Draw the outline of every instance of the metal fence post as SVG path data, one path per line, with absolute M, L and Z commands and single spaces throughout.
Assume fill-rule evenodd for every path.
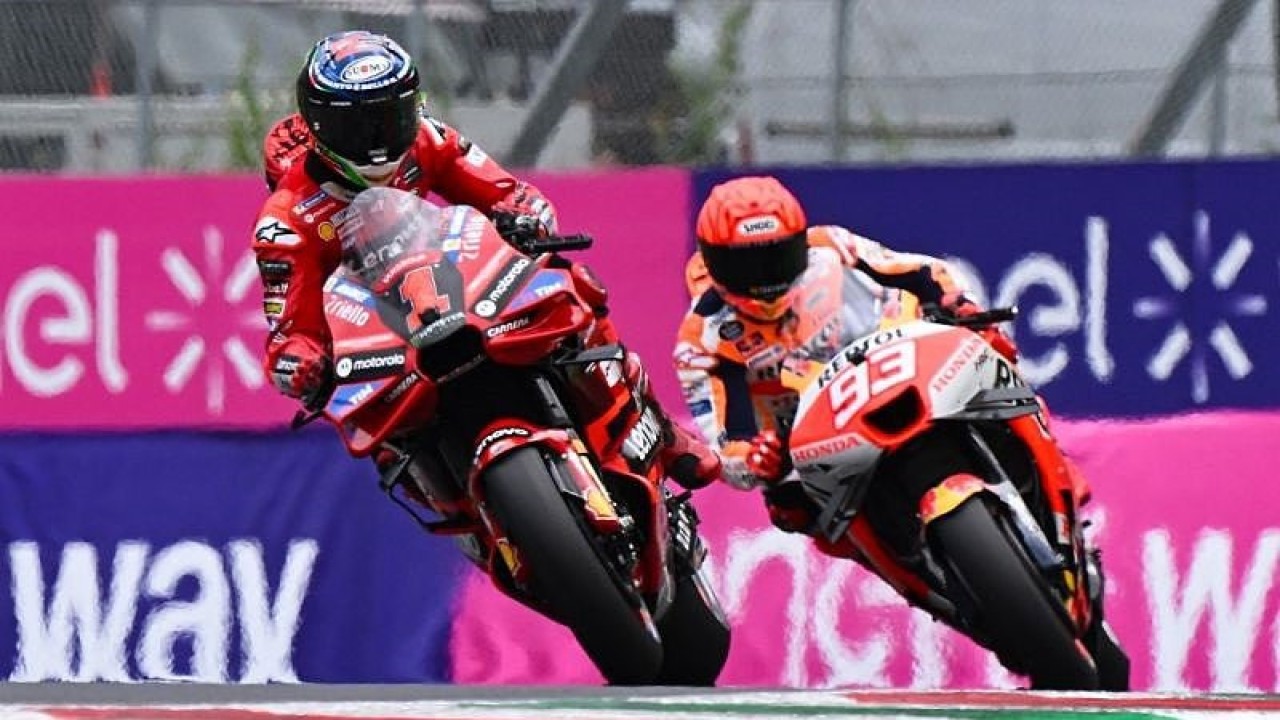
M 836 0 L 835 12 L 832 81 L 832 100 L 830 124 L 830 147 L 831 161 L 838 163 L 844 160 L 846 152 L 846 139 L 845 128 L 847 124 L 848 100 L 848 76 L 847 69 L 851 40 L 851 32 L 849 26 L 853 8 L 853 0 Z
M 155 126 L 153 80 L 155 76 L 158 39 L 158 0 L 143 0 L 143 20 L 140 39 L 137 46 L 136 75 L 136 87 L 138 106 L 138 135 L 137 139 L 138 165 L 140 170 L 150 169 L 154 161 Z
M 1213 76 L 1210 99 L 1210 109 L 1208 139 L 1208 156 L 1213 157 L 1222 156 L 1225 148 L 1227 132 L 1228 98 L 1228 83 L 1230 74 L 1229 59 L 1229 46 L 1222 49 L 1218 59 L 1218 63 Z

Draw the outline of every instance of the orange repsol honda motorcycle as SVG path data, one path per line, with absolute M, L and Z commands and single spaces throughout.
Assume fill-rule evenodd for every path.
M 801 392 L 800 406 L 789 436 L 790 454 L 806 493 L 818 508 L 818 532 L 830 547 L 841 547 L 897 590 L 906 599 L 993 651 L 1009 670 L 1029 677 L 1035 689 L 1128 690 L 1130 662 L 1103 619 L 1104 578 L 1099 553 L 1086 539 L 1079 510 L 1089 496 L 1086 484 L 1049 436 L 1041 404 L 1010 363 L 973 330 L 1014 318 L 1013 310 L 995 310 L 961 318 L 927 307 L 923 317 L 852 340 L 828 360 L 791 362 L 783 372 L 786 383 Z

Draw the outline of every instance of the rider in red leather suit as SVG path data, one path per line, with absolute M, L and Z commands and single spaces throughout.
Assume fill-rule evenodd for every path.
M 330 386 L 332 347 L 322 296 L 323 283 L 344 259 L 335 228 L 340 215 L 357 193 L 370 186 L 388 186 L 425 196 L 433 192 L 451 203 L 471 205 L 496 218 L 533 217 L 543 234 L 555 231 L 555 208 L 533 185 L 516 179 L 475 144 L 444 123 L 420 112 L 417 69 L 405 51 L 389 37 L 353 30 L 325 37 L 312 48 L 297 81 L 299 115 L 286 118 L 274 127 L 264 142 L 264 173 L 272 193 L 260 211 L 252 240 L 264 289 L 264 309 L 270 328 L 266 345 L 265 370 L 277 389 L 310 405 Z M 701 487 L 718 477 L 719 458 L 680 427 L 670 422 L 662 457 L 672 478 L 689 487 Z M 573 274 L 583 295 L 597 304 L 601 316 L 593 342 L 614 342 L 618 335 L 605 314 L 606 291 L 585 266 L 574 264 Z M 636 380 L 643 380 L 643 370 L 632 354 L 628 370 Z

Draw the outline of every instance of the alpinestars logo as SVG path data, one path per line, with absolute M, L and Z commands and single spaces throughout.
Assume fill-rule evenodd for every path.
M 178 248 L 166 247 L 162 254 L 160 263 L 164 273 L 186 303 L 186 308 L 154 310 L 147 313 L 143 321 L 149 330 L 161 333 L 181 333 L 185 335 L 179 347 L 167 364 L 163 377 L 164 386 L 172 395 L 183 391 L 202 367 L 206 409 L 213 415 L 221 415 L 225 408 L 227 374 L 234 375 L 245 388 L 256 389 L 263 385 L 264 379 L 258 358 L 241 337 L 241 332 L 251 330 L 258 336 L 265 331 L 265 321 L 258 308 L 247 308 L 243 311 L 229 314 L 238 319 L 234 327 L 210 326 L 211 319 L 220 315 L 207 309 L 206 303 L 224 302 L 233 306 L 241 305 L 259 285 L 258 272 L 252 252 L 246 250 L 231 264 L 224 262 L 222 233 L 216 228 L 206 227 L 203 234 L 203 256 L 199 268 Z
M 1247 350 L 1232 329 L 1230 319 L 1261 316 L 1267 312 L 1267 299 L 1262 294 L 1234 291 L 1234 285 L 1253 252 L 1253 242 L 1245 232 L 1237 232 L 1220 255 L 1214 256 L 1211 245 L 1210 220 L 1208 213 L 1200 211 L 1195 214 L 1191 264 L 1187 262 L 1167 235 L 1159 234 L 1150 241 L 1148 249 L 1151 258 L 1175 294 L 1140 298 L 1134 302 L 1133 313 L 1138 319 L 1171 322 L 1172 326 L 1146 365 L 1147 373 L 1155 380 L 1166 381 L 1186 358 L 1189 367 L 1192 399 L 1198 404 L 1210 400 L 1209 355 L 1216 353 L 1232 380 L 1239 380 L 1252 373 L 1253 365 Z M 1220 313 L 1197 326 L 1189 317 L 1180 316 L 1182 297 L 1193 292 L 1213 293 Z M 1206 275 L 1212 289 L 1203 286 Z

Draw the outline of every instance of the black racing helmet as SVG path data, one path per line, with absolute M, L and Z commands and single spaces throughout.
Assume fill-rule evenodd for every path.
M 300 112 L 316 141 L 317 152 L 336 170 L 353 182 L 365 186 L 372 180 L 388 177 L 412 145 L 419 127 L 418 97 L 420 79 L 415 65 L 406 51 L 390 38 L 366 31 L 346 31 L 325 37 L 312 48 L 297 81 L 297 101 Z

